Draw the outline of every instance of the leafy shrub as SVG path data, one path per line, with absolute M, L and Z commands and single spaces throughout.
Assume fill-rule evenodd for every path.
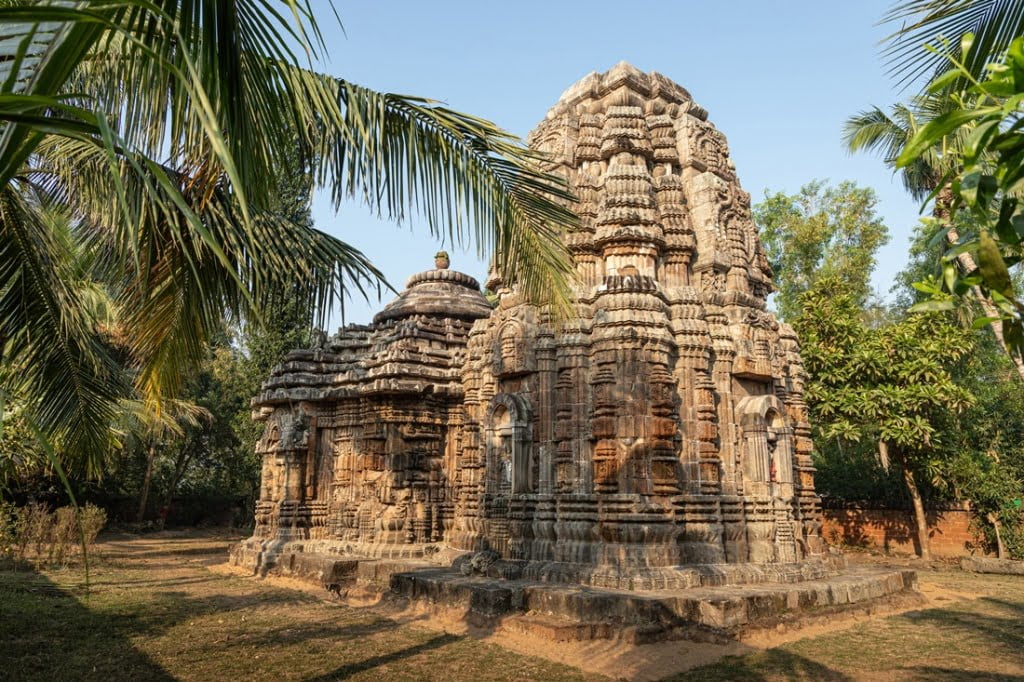
M 81 510 L 79 518 L 85 545 L 90 548 L 93 546 L 98 535 L 107 523 L 107 514 L 105 510 L 92 504 L 86 504 Z
M 22 561 L 30 560 L 37 566 L 67 566 L 81 551 L 83 541 L 87 550 L 93 546 L 99 533 L 106 524 L 107 516 L 103 509 L 90 504 L 78 509 L 67 505 L 52 511 L 46 504 L 33 502 L 20 507 L 7 503 L 0 503 L 0 556 Z
M 14 504 L 7 502 L 0 502 L 0 559 L 13 559 L 16 553 L 18 545 L 17 526 L 17 509 Z

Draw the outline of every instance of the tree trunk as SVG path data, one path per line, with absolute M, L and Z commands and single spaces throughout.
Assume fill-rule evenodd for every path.
M 992 524 L 995 531 L 997 547 L 997 557 L 1000 559 L 1005 559 L 1007 558 L 1004 544 L 1001 535 L 1001 524 L 996 513 L 989 513 L 987 516 L 988 521 Z
M 973 286 L 972 291 L 987 318 L 994 318 L 989 325 L 999 345 L 1011 360 L 1017 371 L 1019 378 L 1024 382 L 1024 360 L 1011 352 L 1006 343 L 1003 331 L 1003 325 L 1000 312 L 989 298 L 984 295 L 979 286 Z M 953 246 L 959 239 L 959 235 L 951 220 L 952 190 L 948 183 L 937 195 L 933 212 L 934 217 L 949 226 L 946 236 L 948 243 Z M 967 275 L 977 269 L 977 264 L 969 253 L 964 252 L 956 255 L 956 262 L 962 275 Z
M 188 450 L 182 450 L 175 465 L 175 471 L 167 492 L 166 504 L 169 508 L 176 490 L 191 460 L 194 453 L 193 449 L 189 448 Z
M 922 559 L 931 560 L 927 522 L 922 499 L 912 471 L 904 456 L 899 458 L 905 484 L 912 501 L 919 548 L 919 555 Z
M 151 485 L 151 481 L 156 453 L 155 443 L 151 443 L 147 453 L 147 463 L 140 495 L 139 505 L 137 515 L 137 522 L 141 523 L 144 519 Z

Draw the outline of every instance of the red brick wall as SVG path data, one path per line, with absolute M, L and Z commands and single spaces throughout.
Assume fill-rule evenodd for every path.
M 830 544 L 872 547 L 899 554 L 916 554 L 916 533 L 912 510 L 874 509 L 848 506 L 843 508 L 827 508 L 823 510 L 824 523 L 823 535 Z M 957 557 L 983 553 L 978 546 L 978 542 L 970 528 L 972 514 L 968 506 L 927 511 L 931 553 L 936 556 Z

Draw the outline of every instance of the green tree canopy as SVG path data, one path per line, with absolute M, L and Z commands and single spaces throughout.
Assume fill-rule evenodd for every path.
M 871 328 L 861 322 L 862 311 L 846 283 L 834 277 L 821 278 L 801 299 L 801 313 L 792 322 L 802 342 L 801 353 L 809 378 L 805 396 L 820 438 L 853 442 L 875 439 L 886 459 L 891 458 L 901 469 L 915 511 L 921 555 L 928 556 L 928 534 L 917 479 L 939 451 L 943 421 L 948 415 L 964 409 L 973 402 L 973 396 L 954 380 L 953 369 L 973 349 L 972 333 L 949 323 L 939 314 L 914 315 L 892 324 Z
M 871 294 L 870 277 L 875 265 L 877 250 L 888 241 L 888 229 L 876 212 L 877 198 L 873 190 L 859 187 L 847 181 L 831 187 L 820 180 L 805 184 L 796 195 L 766 192 L 765 200 L 754 207 L 754 217 L 760 229 L 760 236 L 775 276 L 776 291 L 774 303 L 781 318 L 788 321 L 799 316 L 801 296 L 812 288 L 818 279 L 832 277 L 844 282 L 857 305 L 863 305 Z

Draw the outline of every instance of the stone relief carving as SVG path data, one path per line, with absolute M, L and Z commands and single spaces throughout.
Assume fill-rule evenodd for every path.
M 810 430 L 802 397 L 804 377 L 796 335 L 764 310 L 772 275 L 750 214 L 750 196 L 739 186 L 725 139 L 684 89 L 657 74 L 644 74 L 623 63 L 605 74 L 590 74 L 567 92 L 529 138 L 577 192 L 581 227 L 565 237 L 578 269 L 573 318 L 561 319 L 520 299 L 513 282 L 490 278 L 500 304 L 492 310 L 472 278 L 442 267 L 413 276 L 407 289 L 368 325 L 348 327 L 329 339 L 318 336 L 310 350 L 293 352 L 267 381 L 253 405 L 268 427 L 261 445 L 264 480 L 256 517 L 259 537 L 319 537 L 356 548 L 361 555 L 423 556 L 440 546 L 473 553 L 462 565 L 467 574 L 514 570 L 526 577 L 645 589 L 686 586 L 677 567 L 705 563 L 792 563 L 821 555 L 819 500 L 813 489 Z M 334 458 L 330 468 L 315 459 Z

